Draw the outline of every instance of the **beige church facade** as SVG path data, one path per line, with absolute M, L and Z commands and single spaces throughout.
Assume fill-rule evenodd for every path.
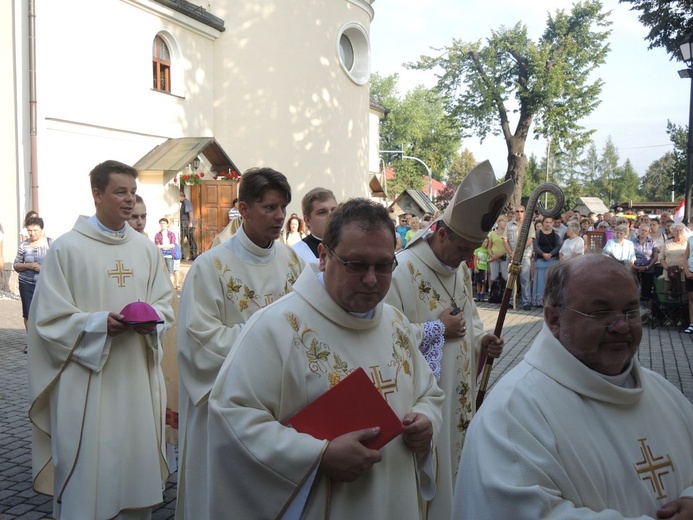
M 356 196 L 370 197 L 373 193 L 373 176 L 378 170 L 377 132 L 380 113 L 369 104 L 370 49 L 369 32 L 374 13 L 371 0 L 320 0 L 312 2 L 277 0 L 213 0 L 188 2 L 184 0 L 14 0 L 0 3 L 0 67 L 3 77 L 0 101 L 0 137 L 5 146 L 0 221 L 5 230 L 5 261 L 12 261 L 23 214 L 36 208 L 45 221 L 48 234 L 55 237 L 69 230 L 79 214 L 94 213 L 87 172 L 102 160 L 115 159 L 133 165 L 169 139 L 212 138 L 240 171 L 255 166 L 270 166 L 287 174 L 295 194 L 289 211 L 300 213 L 300 198 L 315 185 L 331 188 L 340 200 Z M 179 172 L 188 173 L 192 157 L 180 156 L 174 170 L 147 170 L 140 175 L 138 191 L 148 204 L 149 230 L 156 232 L 158 216 L 178 213 L 178 187 L 171 182 Z M 199 170 L 211 179 L 215 165 L 202 154 Z

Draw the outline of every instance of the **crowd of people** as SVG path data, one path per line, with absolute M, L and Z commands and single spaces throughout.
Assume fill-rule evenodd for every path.
M 624 215 L 590 213 L 587 217 L 570 211 L 554 217 L 544 217 L 536 213 L 532 219 L 532 229 L 523 250 L 520 275 L 517 280 L 517 294 L 524 310 L 543 306 L 546 274 L 549 267 L 559 260 L 567 260 L 595 251 L 615 258 L 635 273 L 639 281 L 643 306 L 651 312 L 656 279 L 664 275 L 667 294 L 688 295 L 687 279 L 693 289 L 693 274 L 687 275 L 686 268 L 693 272 L 693 262 L 687 240 L 691 232 L 684 224 L 675 222 L 667 211 L 655 217 L 643 213 Z M 498 218 L 494 227 L 469 264 L 474 273 L 476 301 L 484 301 L 493 293 L 493 285 L 507 281 L 508 265 L 515 252 L 517 236 L 525 216 L 525 208 L 521 205 Z M 587 234 L 595 235 L 596 231 L 602 238 L 588 237 L 593 245 L 587 246 L 585 240 Z M 686 332 L 693 332 L 692 326 Z
M 358 197 L 340 203 L 329 189 L 313 188 L 301 200 L 302 217 L 285 217 L 293 195 L 287 176 L 271 168 L 253 168 L 243 173 L 233 214 L 217 245 L 204 252 L 190 244 L 192 263 L 178 300 L 168 262 L 178 240 L 165 216 L 153 241 L 143 235 L 147 206 L 136 194 L 138 171 L 118 161 L 105 161 L 89 173 L 96 214 L 78 219 L 73 230 L 55 240 L 44 256 L 27 320 L 34 490 L 53 496 L 53 517 L 60 519 L 147 519 L 162 498 L 162 485 L 176 466 L 178 470 L 177 519 L 261 518 L 535 519 L 548 517 L 693 518 L 693 405 L 662 378 L 641 367 L 635 355 L 642 335 L 639 276 L 655 268 L 659 250 L 641 218 L 635 235 L 603 215 L 614 235 L 607 255 L 583 255 L 577 239 L 600 225 L 596 219 L 587 227 L 577 217 L 543 218 L 525 244 L 517 244 L 525 207 L 500 215 L 514 191 L 511 180 L 498 184 L 488 160 L 469 172 L 442 215 L 421 215 L 420 224 L 407 214 L 396 223 L 382 205 Z M 484 330 L 476 305 L 488 282 L 476 276 L 484 262 L 502 280 L 518 246 L 524 246 L 520 292 L 523 303 L 543 305 L 544 326 L 524 361 L 499 381 L 480 411 L 476 409 L 477 376 L 487 357 L 500 357 L 506 341 Z M 399 435 L 382 439 L 380 423 L 352 426 L 350 408 L 361 410 L 369 403 L 348 398 L 338 403 L 347 422 L 334 433 L 309 435 L 291 418 L 362 370 L 396 416 Z M 194 227 L 191 210 L 181 193 L 181 239 Z M 28 246 L 41 247 L 37 230 L 31 230 Z M 633 260 L 625 249 L 624 240 L 632 241 Z M 178 443 L 178 463 L 169 445 Z M 693 281 L 693 264 L 683 270 Z M 303 234 L 289 246 L 288 235 Z

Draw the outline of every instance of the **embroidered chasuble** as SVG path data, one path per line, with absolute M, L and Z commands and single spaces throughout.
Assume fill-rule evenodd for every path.
M 168 477 L 165 456 L 164 428 L 166 393 L 160 365 L 162 356 L 160 337 L 173 320 L 168 274 L 163 266 L 159 250 L 151 241 L 128 226 L 120 233 L 108 233 L 98 229 L 87 217 L 80 217 L 72 230 L 54 242 L 43 265 L 29 319 L 29 361 L 30 417 L 32 428 L 33 487 L 37 492 L 54 496 L 54 515 L 71 520 L 111 519 L 124 509 L 149 508 L 162 501 L 162 485 Z M 151 335 L 141 335 L 131 330 L 113 337 L 107 335 L 108 312 L 119 312 L 126 304 L 139 300 L 150 303 L 165 322 Z
M 444 397 L 423 357 L 416 348 L 420 339 L 402 313 L 388 305 L 378 304 L 372 319 L 355 317 L 336 305 L 317 277 L 317 265 L 309 265 L 296 282 L 292 293 L 253 316 L 241 333 L 219 374 L 209 400 L 209 476 L 210 518 L 225 518 L 231 512 L 238 518 L 279 519 L 318 464 L 327 442 L 298 432 L 281 424 L 356 369 L 362 366 L 399 418 L 411 411 L 424 414 L 432 421 L 435 441 L 441 425 L 440 407 Z M 432 491 L 432 474 L 421 469 L 429 454 L 414 455 L 399 436 L 381 449 L 382 460 L 353 482 L 332 482 L 318 471 L 300 518 L 313 519 L 349 520 L 372 518 L 425 519 L 423 488 Z
M 446 339 L 443 348 L 439 384 L 445 393 L 443 412 L 444 422 L 437 448 L 437 492 L 430 506 L 429 519 L 450 518 L 454 482 L 467 428 L 475 410 L 476 373 L 482 337 L 485 333 L 476 307 L 471 298 L 472 290 L 470 274 L 465 263 L 455 270 L 450 270 L 438 260 L 425 239 L 420 239 L 397 255 L 399 264 L 393 274 L 392 284 L 385 301 L 401 310 L 416 328 L 422 329 L 423 323 L 435 321 L 444 310 L 452 306 L 452 296 L 464 314 L 467 330 L 466 337 L 459 339 Z
M 683 497 L 693 497 L 693 405 L 663 377 L 642 367 L 635 357 L 630 371 L 634 384 L 619 386 L 586 366 L 566 350 L 544 325 L 524 359 L 495 385 L 471 424 L 458 475 L 453 518 L 535 520 L 539 518 L 604 519 L 654 518 L 658 508 L 670 501 Z
M 207 399 L 220 368 L 244 325 L 254 313 L 290 292 L 303 267 L 303 263 L 289 247 L 275 241 L 270 248 L 262 248 L 250 241 L 242 226 L 230 239 L 199 256 L 188 271 L 181 296 L 178 333 L 178 353 L 180 380 L 179 391 L 179 468 L 177 509 L 176 518 L 195 520 L 208 518 L 206 511 L 207 495 Z

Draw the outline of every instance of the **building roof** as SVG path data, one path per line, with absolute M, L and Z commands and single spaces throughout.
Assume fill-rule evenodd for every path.
M 212 14 L 200 6 L 191 3 L 185 0 L 153 0 L 156 2 L 169 8 L 186 15 L 200 22 L 221 32 L 225 31 L 224 20 Z
M 210 137 L 190 137 L 169 139 L 153 149 L 132 166 L 139 171 L 171 171 L 178 172 L 184 168 L 200 155 L 204 156 L 211 165 L 210 170 L 217 172 L 234 170 L 241 173 L 214 138 Z
M 591 212 L 599 214 L 599 213 L 603 214 L 609 211 L 609 209 L 603 202 L 601 198 L 597 197 L 582 197 L 578 199 L 576 206 L 575 206 L 572 211 L 576 211 L 583 215 L 586 215 Z
M 433 178 L 431 182 L 432 186 L 433 196 L 438 196 L 442 194 L 447 187 L 441 182 L 434 178 Z M 386 181 L 394 179 L 395 175 L 394 169 L 390 167 L 385 167 L 385 177 Z M 422 191 L 428 193 L 429 187 L 429 177 L 430 176 L 426 175 L 422 177 L 424 184 L 424 188 Z
M 405 190 L 398 196 L 390 206 L 391 209 L 398 204 L 405 197 L 409 197 L 412 201 L 415 204 L 425 213 L 429 213 L 434 214 L 440 210 L 429 200 L 427 195 L 422 190 Z

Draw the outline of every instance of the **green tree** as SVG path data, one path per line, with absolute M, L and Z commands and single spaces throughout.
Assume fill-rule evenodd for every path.
M 581 161 L 579 152 L 576 148 L 563 151 L 560 151 L 552 156 L 551 175 L 550 181 L 556 183 L 563 190 L 565 198 L 563 210 L 564 211 L 574 208 L 577 204 L 577 200 L 585 194 L 584 187 L 581 177 L 580 166 Z
M 598 196 L 599 191 L 596 185 L 600 172 L 600 165 L 598 152 L 595 143 L 591 142 L 583 156 L 580 162 L 579 167 L 581 174 L 582 181 L 585 186 L 587 196 Z
M 618 151 L 609 135 L 605 144 L 599 159 L 594 186 L 598 192 L 598 196 L 602 198 L 606 205 L 609 206 L 616 201 L 615 196 L 616 178 L 619 159 Z
M 676 161 L 673 152 L 666 152 L 663 156 L 651 163 L 641 181 L 640 186 L 640 193 L 644 200 L 651 201 L 666 201 L 670 200 L 671 195 L 672 175 L 675 170 Z M 675 201 L 683 197 L 683 190 L 679 191 L 675 191 Z
M 614 184 L 614 197 L 617 202 L 638 201 L 643 200 L 639 190 L 640 178 L 628 158 L 623 165 L 616 168 L 614 174 L 615 183 Z
M 467 147 L 461 152 L 459 153 L 447 172 L 446 185 L 449 189 L 456 190 L 468 172 L 476 166 L 477 162 L 472 152 Z
M 415 160 L 403 159 L 403 155 L 417 157 L 429 167 L 434 178 L 441 180 L 444 174 L 454 161 L 461 143 L 460 132 L 453 119 L 446 114 L 444 101 L 440 94 L 433 90 L 420 86 L 409 92 L 401 100 L 398 96 L 398 75 L 384 77 L 374 74 L 371 78 L 371 98 L 390 111 L 381 125 L 380 144 L 381 150 L 399 150 L 403 152 L 398 154 L 383 154 L 383 160 L 394 168 L 396 180 L 387 183 L 393 185 L 395 191 L 389 191 L 394 197 L 403 189 L 420 189 L 420 178 L 429 174 L 426 168 Z
M 609 22 L 599 0 L 587 0 L 575 4 L 569 14 L 560 9 L 548 17 L 545 31 L 536 43 L 530 40 L 525 26 L 520 23 L 510 29 L 503 27 L 493 32 L 484 45 L 480 42 L 470 43 L 456 39 L 434 57 L 425 56 L 409 67 L 425 70 L 441 68 L 437 87 L 446 97 L 450 113 L 457 118 L 469 137 L 472 131 L 482 140 L 489 134 L 504 136 L 508 152 L 508 168 L 505 178 L 515 182 L 515 204 L 520 199 L 526 165 L 525 144 L 532 124 L 537 135 L 554 137 L 566 149 L 586 143 L 590 134 L 579 123 L 580 119 L 591 113 L 598 104 L 603 81 L 593 78 L 592 72 L 604 62 L 608 49 Z
M 639 18 L 640 22 L 650 30 L 645 39 L 649 42 L 649 48 L 662 47 L 673 57 L 681 59 L 679 52 L 679 44 L 685 33 L 693 27 L 693 8 L 691 0 L 620 0 L 620 3 L 631 4 L 631 10 L 640 11 Z
M 673 166 L 674 178 L 674 184 L 676 192 L 683 194 L 685 191 L 685 183 L 687 167 L 687 149 L 688 127 L 684 126 L 680 126 L 668 121 L 667 124 L 667 133 L 674 146 L 673 155 L 674 162 Z
M 524 179 L 522 197 L 528 197 L 536 187 L 545 181 L 545 168 L 542 170 L 540 165 L 535 155 L 531 154 L 528 160 Z
M 387 192 L 393 200 L 402 192 L 407 189 L 420 190 L 424 190 L 424 179 L 418 166 L 414 161 L 397 161 L 393 166 L 395 174 L 393 179 L 387 181 Z

